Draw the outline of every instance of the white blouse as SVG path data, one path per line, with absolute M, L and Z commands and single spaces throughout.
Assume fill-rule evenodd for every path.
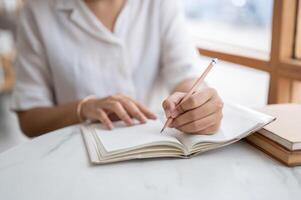
M 191 42 L 184 24 L 184 17 L 179 8 L 178 2 L 174 0 L 127 0 L 125 5 L 116 22 L 113 33 L 109 32 L 104 26 L 88 8 L 82 0 L 28 0 L 20 19 L 17 41 L 18 54 L 16 59 L 15 68 L 17 79 L 16 85 L 12 96 L 12 110 L 24 110 L 36 107 L 57 105 L 80 99 L 86 96 L 93 94 L 101 98 L 119 92 L 127 94 L 145 103 L 148 99 L 153 86 L 158 77 L 162 78 L 171 91 L 179 82 L 185 79 L 198 76 L 202 70 L 198 64 L 198 53 L 195 46 Z

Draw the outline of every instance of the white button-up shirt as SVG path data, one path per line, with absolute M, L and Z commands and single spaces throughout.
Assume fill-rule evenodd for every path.
M 16 60 L 15 67 L 17 78 L 17 82 L 13 92 L 12 105 L 13 110 L 24 110 L 36 107 L 57 105 L 77 100 L 89 95 L 93 94 L 101 98 L 119 92 L 132 96 L 142 102 L 147 102 L 151 90 L 158 77 L 162 78 L 171 91 L 179 83 L 185 79 L 197 76 L 202 70 L 198 65 L 198 52 L 190 40 L 185 27 L 183 14 L 179 8 L 179 4 L 174 0 L 127 0 L 116 22 L 113 34 L 104 26 L 89 9 L 82 0 L 28 0 L 26 6 L 21 14 L 17 42 L 18 54 Z

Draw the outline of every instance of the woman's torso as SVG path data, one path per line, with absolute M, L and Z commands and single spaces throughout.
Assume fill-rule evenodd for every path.
M 157 1 L 141 0 L 137 1 L 133 0 L 128 0 L 125 6 L 116 21 L 114 33 L 109 32 L 97 19 L 81 0 L 52 0 L 40 2 L 41 9 L 35 9 L 37 15 L 42 12 L 44 13 L 36 17 L 47 60 L 51 76 L 52 88 L 56 103 L 62 103 L 85 97 L 92 94 L 103 97 L 119 92 L 125 93 L 141 101 L 145 102 L 148 94 L 157 76 L 160 63 L 160 41 L 159 18 L 159 9 L 155 9 Z

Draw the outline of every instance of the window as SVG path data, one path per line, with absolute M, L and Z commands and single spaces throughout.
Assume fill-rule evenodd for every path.
M 271 44 L 271 30 L 273 6 L 273 0 L 192 0 L 183 0 L 188 20 L 193 34 L 197 40 L 200 47 L 215 50 L 217 49 L 232 53 L 244 55 L 264 59 L 268 59 L 269 57 Z
M 220 60 L 217 67 L 213 68 L 206 80 L 209 85 L 219 90 L 219 95 L 227 102 L 234 102 L 243 105 L 256 108 L 261 107 L 267 104 L 268 97 L 269 83 L 270 77 L 268 73 L 263 71 L 250 68 L 240 65 L 222 61 Z M 206 65 L 210 62 L 210 59 L 206 60 L 204 59 L 201 64 Z
M 199 50 L 202 55 L 213 57 L 217 57 L 222 60 L 227 61 L 242 69 L 244 66 L 262 71 L 269 75 L 268 103 L 287 103 L 292 102 L 297 103 L 301 103 L 301 0 L 196 0 L 183 0 L 188 20 L 191 25 L 191 30 L 199 45 Z M 258 77 L 262 76 L 258 73 Z

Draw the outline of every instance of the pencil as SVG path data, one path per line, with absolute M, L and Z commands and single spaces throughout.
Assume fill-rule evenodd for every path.
M 177 105 L 175 109 L 183 102 L 187 100 L 187 99 L 191 97 L 191 96 L 195 91 L 198 86 L 202 83 L 210 71 L 217 62 L 219 60 L 216 58 L 214 58 L 210 63 L 206 69 L 202 74 L 196 81 L 193 85 L 191 89 L 189 91 L 184 97 Z M 169 117 L 160 132 L 161 134 L 165 129 L 167 127 L 172 123 L 173 119 L 172 117 Z

